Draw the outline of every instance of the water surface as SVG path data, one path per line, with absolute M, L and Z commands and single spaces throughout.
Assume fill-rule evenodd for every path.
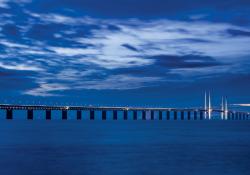
M 10 121 L 0 120 L 0 175 L 98 175 L 161 175 L 165 174 L 206 175 L 250 175 L 250 121 L 72 121 L 61 121 L 57 120 L 47 121 Z

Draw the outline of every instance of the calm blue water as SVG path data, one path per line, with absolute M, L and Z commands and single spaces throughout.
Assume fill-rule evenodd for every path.
M 250 175 L 250 121 L 61 121 L 57 120 L 47 121 L 12 121 L 0 120 L 0 175 L 112 175 L 180 175 Z

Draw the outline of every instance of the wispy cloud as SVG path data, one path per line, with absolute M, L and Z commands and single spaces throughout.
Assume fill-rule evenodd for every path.
M 83 89 L 94 89 L 98 90 L 107 89 L 119 90 L 136 89 L 147 86 L 153 86 L 152 82 L 159 82 L 163 80 L 162 78 L 158 77 L 140 77 L 124 75 L 113 75 L 115 76 L 110 76 L 103 80 L 93 80 L 85 81 L 83 85 L 80 85 L 76 88 Z
M 65 16 L 66 15 L 52 13 L 48 14 L 41 14 L 28 11 L 25 10 L 25 13 L 37 19 L 46 23 L 56 23 L 61 24 L 74 25 L 91 24 L 98 22 L 92 18 L 90 18 L 86 16 L 81 18 Z
M 100 79 L 86 80 L 82 82 L 77 82 L 80 80 L 75 75 L 71 76 L 62 74 L 64 75 L 57 75 L 64 80 L 67 80 L 63 82 L 65 83 L 50 83 L 46 81 L 42 81 L 40 80 L 37 82 L 39 87 L 25 91 L 24 94 L 28 95 L 39 96 L 58 96 L 58 92 L 68 90 L 73 90 L 71 89 L 77 90 L 88 89 L 101 90 L 105 89 L 112 90 L 120 90 L 137 89 L 142 87 L 153 86 L 152 82 L 159 82 L 163 81 L 163 79 L 159 77 L 139 77 L 124 75 L 117 75 L 106 77 L 108 78 Z M 66 82 L 70 80 L 70 84 Z M 72 81 L 72 80 L 76 80 L 77 81 Z
M 24 3 L 28 3 L 32 1 L 33 0 L 0 0 L 0 8 L 9 8 L 9 7 L 8 3 L 12 3 L 10 2 L 20 4 Z
M 250 103 L 248 104 L 233 104 L 231 105 L 235 106 L 248 107 L 250 107 Z
M 70 86 L 65 84 L 55 83 L 49 83 L 43 82 L 39 82 L 38 85 L 38 87 L 33 89 L 28 90 L 24 92 L 23 93 L 23 94 L 35 96 L 41 96 L 45 97 L 50 96 L 57 96 L 59 95 L 54 92 L 62 91 L 70 89 Z
M 40 67 L 39 67 L 35 65 L 31 65 L 19 63 L 13 63 L 5 64 L 1 62 L 0 63 L 0 68 L 15 70 L 28 71 L 41 71 L 44 69 Z

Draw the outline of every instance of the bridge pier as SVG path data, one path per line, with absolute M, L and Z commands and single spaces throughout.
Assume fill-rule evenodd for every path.
M 227 120 L 230 120 L 231 118 L 231 112 L 228 112 L 228 115 Z
M 113 113 L 113 120 L 118 120 L 118 111 L 114 110 Z
M 188 114 L 187 119 L 190 120 L 191 120 L 191 111 L 188 111 Z
M 77 110 L 77 120 L 81 120 L 82 118 L 82 111 L 81 110 Z
M 13 118 L 13 110 L 11 109 L 7 109 L 6 112 L 6 119 L 8 120 L 12 120 Z
M 29 109 L 27 111 L 27 119 L 29 120 L 33 120 L 33 110 Z
M 234 120 L 234 113 L 232 111 L 230 114 L 230 120 Z
M 159 111 L 159 120 L 162 120 L 163 118 L 163 112 L 161 111 Z
M 184 111 L 181 111 L 181 120 L 184 120 Z
M 146 120 L 146 111 L 143 110 L 142 113 L 142 120 Z
M 197 111 L 194 111 L 194 120 L 197 120 Z
M 51 120 L 51 110 L 46 110 L 46 120 Z
M 90 110 L 90 120 L 95 120 L 95 111 L 94 110 Z
M 102 120 L 106 120 L 107 118 L 107 111 L 106 110 L 102 110 Z
M 135 109 L 133 112 L 133 120 L 137 120 L 137 111 Z
M 174 111 L 174 120 L 177 120 L 177 111 Z
M 154 120 L 154 112 L 155 111 L 151 110 L 151 120 Z
M 235 114 L 235 120 L 238 120 L 238 116 L 239 116 L 237 111 Z
M 203 117 L 204 112 L 202 111 L 200 111 L 200 120 L 203 120 L 204 116 Z
M 170 112 L 169 109 L 166 113 L 167 116 L 166 117 L 167 120 L 170 120 Z
M 126 110 L 124 110 L 123 115 L 124 120 L 128 120 L 128 111 Z
M 62 110 L 62 120 L 67 120 L 68 116 L 67 118 L 67 110 Z

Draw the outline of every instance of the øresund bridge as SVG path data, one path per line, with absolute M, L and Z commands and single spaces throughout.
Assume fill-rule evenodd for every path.
M 22 110 L 27 111 L 27 120 L 34 120 L 34 111 L 44 111 L 44 115 L 46 120 L 52 120 L 52 111 L 60 111 L 62 120 L 68 120 L 68 111 L 76 111 L 76 120 L 82 120 L 84 117 L 93 120 L 97 119 L 96 112 L 101 111 L 101 120 L 107 120 L 107 112 L 111 113 L 113 120 L 118 120 L 120 118 L 127 121 L 130 117 L 134 120 L 212 120 L 216 119 L 223 120 L 250 120 L 250 113 L 240 111 L 228 110 L 227 99 L 222 99 L 222 104 L 220 109 L 216 109 L 212 108 L 211 103 L 210 95 L 205 94 L 205 103 L 204 108 L 160 108 L 138 107 L 122 107 L 124 106 L 117 107 L 97 106 L 99 107 L 91 106 L 60 106 L 36 105 L 26 105 L 4 104 L 0 104 L 0 110 L 6 110 L 6 119 L 10 120 L 14 119 L 13 111 L 18 110 Z M 82 115 L 83 111 L 87 111 L 89 115 Z

